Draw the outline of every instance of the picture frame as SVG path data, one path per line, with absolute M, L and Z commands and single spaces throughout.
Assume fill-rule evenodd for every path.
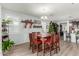
M 32 23 L 37 24 L 41 24 L 41 21 L 39 20 L 34 20 L 34 22 Z
M 42 28 L 41 21 L 39 20 L 34 20 L 33 24 L 33 28 Z

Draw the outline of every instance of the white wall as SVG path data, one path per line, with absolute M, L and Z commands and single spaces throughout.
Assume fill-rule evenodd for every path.
M 6 9 L 3 8 L 2 13 L 2 18 L 6 18 L 8 16 L 9 18 L 10 16 L 12 20 L 15 21 L 19 22 L 19 25 L 10 25 L 9 29 L 10 31 L 9 32 L 10 38 L 14 40 L 15 42 L 15 44 L 19 44 L 27 42 L 29 42 L 29 35 L 28 37 L 29 32 L 36 31 L 34 32 L 38 31 L 42 32 L 42 29 L 36 29 L 32 28 L 32 29 L 27 28 L 25 29 L 23 25 L 20 21 L 24 19 L 29 19 L 36 20 L 37 18 L 33 16 L 31 16 L 21 13 L 13 11 Z
M 1 34 L 2 36 L 1 31 L 1 5 L 0 7 L 0 57 L 2 54 L 2 39 L 1 36 L 2 38 Z

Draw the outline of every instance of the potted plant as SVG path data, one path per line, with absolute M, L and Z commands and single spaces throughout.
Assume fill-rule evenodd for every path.
M 51 21 L 49 24 L 49 28 L 48 32 L 52 34 L 57 32 L 58 30 L 58 25 L 55 23 Z
M 2 19 L 3 24 L 7 24 L 12 23 L 12 20 L 8 19 Z
M 14 41 L 10 40 L 12 39 L 8 39 L 2 42 L 2 46 L 3 54 L 5 54 L 9 51 L 10 51 L 14 44 Z
M 58 31 L 58 24 L 56 23 L 54 23 L 54 32 L 57 33 Z
M 54 33 L 54 28 L 52 20 L 49 24 L 49 28 L 48 32 L 50 33 Z

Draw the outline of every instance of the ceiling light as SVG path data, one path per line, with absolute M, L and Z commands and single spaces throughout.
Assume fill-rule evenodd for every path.
M 44 6 L 42 8 L 41 6 L 39 10 L 43 13 L 48 13 L 50 11 L 49 8 L 50 7 Z
M 47 16 L 42 16 L 41 19 L 48 19 Z

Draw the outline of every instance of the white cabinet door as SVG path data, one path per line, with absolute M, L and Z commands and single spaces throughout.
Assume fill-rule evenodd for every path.
M 71 42 L 75 42 L 76 44 L 76 34 L 75 33 L 71 33 Z

